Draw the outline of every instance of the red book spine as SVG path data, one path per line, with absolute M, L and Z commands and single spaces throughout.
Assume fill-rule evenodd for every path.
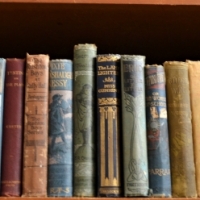
M 21 196 L 22 166 L 22 147 L 23 137 L 24 102 L 24 79 L 25 59 L 18 59 L 12 58 L 14 59 L 7 59 L 6 62 L 5 86 L 4 97 L 4 113 L 3 132 L 2 155 L 2 169 L 1 192 L 1 196 Z

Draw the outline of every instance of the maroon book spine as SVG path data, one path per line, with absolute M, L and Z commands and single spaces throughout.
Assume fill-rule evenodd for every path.
M 25 61 L 26 60 L 22 59 L 11 58 L 6 60 L 5 86 L 4 95 L 4 110 L 3 131 L 2 154 L 2 169 L 1 192 L 1 196 L 21 196 L 22 166 L 22 155 L 23 129 L 24 107 L 24 77 Z

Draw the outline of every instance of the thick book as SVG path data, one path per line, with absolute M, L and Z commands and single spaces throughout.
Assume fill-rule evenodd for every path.
M 200 88 L 200 61 L 193 61 L 187 60 L 187 61 L 189 68 L 189 73 L 190 93 L 191 102 L 192 116 L 192 121 L 193 139 L 195 164 L 196 180 L 197 194 L 199 198 L 200 196 Z
M 172 185 L 172 197 L 196 197 L 197 195 L 196 191 L 195 170 L 194 164 L 193 143 L 191 113 L 190 94 L 188 72 L 188 64 L 184 62 L 174 61 L 166 61 L 164 64 L 166 76 L 167 100 L 168 115 L 170 146 L 171 173 Z
M 22 174 L 22 150 L 24 119 L 24 83 L 25 63 L 25 59 L 9 58 L 11 59 L 6 59 L 5 85 L 4 94 L 4 108 L 3 133 L 2 156 L 2 167 L 1 190 L 1 196 L 21 196 Z
M 148 169 L 147 150 L 146 127 L 145 100 L 145 87 L 144 78 L 145 56 L 135 55 L 121 55 L 121 79 L 122 101 L 122 111 L 123 145 L 123 173 L 124 178 L 123 182 L 124 188 L 124 196 L 147 196 L 149 190 Z
M 4 92 L 5 76 L 6 64 L 6 60 L 4 58 L 0 58 L 0 172 L 1 172 L 2 158 L 2 147 L 3 131 L 3 120 L 4 104 Z M 1 173 L 0 174 L 0 181 L 1 179 Z M 1 187 L 0 189 L 1 191 Z
M 105 197 L 117 197 L 122 195 L 121 168 L 121 156 L 120 154 L 121 150 L 120 146 L 121 136 L 121 109 L 120 102 L 121 104 L 120 71 L 120 55 L 114 54 L 107 54 L 103 55 L 97 55 L 97 67 L 96 65 L 97 73 L 97 112 L 98 146 L 98 178 L 98 196 Z
M 96 148 L 95 137 L 96 133 L 95 126 L 95 100 L 94 93 L 95 89 L 94 80 L 95 58 L 96 58 L 97 49 L 96 45 L 92 44 L 79 44 L 74 46 L 74 59 L 73 63 L 74 71 L 74 89 L 73 94 L 74 110 L 73 114 L 74 120 L 74 159 L 73 157 L 74 165 L 74 175 L 73 184 L 74 182 L 73 191 L 74 189 L 73 196 L 96 196 L 96 189 L 95 185 L 96 177 L 96 151 L 95 153 Z
M 147 131 L 148 153 L 149 182 L 149 186 L 151 195 L 155 197 L 171 197 L 171 183 L 170 160 L 169 148 L 168 127 L 167 109 L 166 100 L 166 84 L 164 67 L 161 65 L 146 65 L 145 70 L 146 99 L 146 115 Z
M 47 160 L 48 127 L 48 102 L 49 80 L 49 56 L 41 54 L 35 55 L 31 55 L 27 54 L 26 61 L 26 67 L 25 100 L 24 139 L 23 160 L 23 189 L 22 193 L 23 197 L 43 197 L 47 196 Z
M 73 175 L 72 156 L 73 149 L 72 140 L 73 125 L 72 120 L 72 79 L 72 61 L 65 59 L 50 60 L 49 85 L 49 130 L 48 159 L 48 196 L 53 197 L 61 197 L 72 196 L 72 179 Z

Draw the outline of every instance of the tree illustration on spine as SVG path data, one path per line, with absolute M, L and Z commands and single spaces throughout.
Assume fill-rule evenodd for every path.
M 143 161 L 143 155 L 140 155 L 141 158 L 140 159 L 134 156 L 134 152 L 136 149 L 138 145 L 135 140 L 135 132 L 138 132 L 138 134 L 141 130 L 141 126 L 139 121 L 141 117 L 143 112 L 142 110 L 144 106 L 143 97 L 143 95 L 140 95 L 135 98 L 130 95 L 126 93 L 124 93 L 125 101 L 125 107 L 127 112 L 131 113 L 131 114 L 133 117 L 133 125 L 131 131 L 130 150 L 130 155 L 128 167 L 130 173 L 127 179 L 128 182 L 139 181 L 145 181 L 147 180 L 147 176 L 141 167 Z M 141 138 L 138 138 L 138 142 L 140 139 Z

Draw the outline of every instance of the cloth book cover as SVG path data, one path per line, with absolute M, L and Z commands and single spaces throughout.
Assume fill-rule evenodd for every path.
M 124 181 L 123 179 L 124 187 L 124 196 L 147 196 L 149 190 L 148 169 L 147 150 L 146 127 L 145 100 L 144 68 L 145 66 L 145 56 L 135 55 L 121 55 L 121 80 L 122 102 L 122 111 L 123 143 L 123 173 Z
M 193 139 L 195 163 L 196 180 L 197 194 L 199 198 L 200 196 L 200 122 L 199 124 L 200 120 L 200 61 L 195 61 L 187 60 L 188 65 L 189 69 L 189 73 L 190 93 L 191 102 L 192 116 Z
M 74 173 L 73 188 L 74 190 L 73 195 L 76 196 L 86 197 L 87 196 L 96 196 L 96 188 L 95 184 L 96 180 L 96 147 L 95 112 L 95 103 L 94 90 L 95 92 L 94 78 L 95 60 L 97 51 L 97 47 L 93 44 L 79 44 L 74 46 L 74 88 L 73 94 L 74 108 L 74 114 L 73 112 L 74 120 Z
M 31 55 L 27 54 L 26 61 L 25 102 L 24 142 L 23 157 L 23 197 L 43 197 L 47 196 L 47 160 L 48 126 L 48 102 L 49 80 L 49 56 L 41 54 L 35 55 Z
M 188 67 L 188 63 L 184 62 L 174 61 L 166 61 L 164 64 L 166 76 L 167 99 L 168 115 L 170 146 L 171 173 L 172 183 L 172 197 L 197 197 L 195 174 L 193 144 L 191 114 L 190 91 L 189 84 Z
M 11 59 L 6 59 L 5 85 L 4 96 L 4 108 L 3 133 L 2 156 L 2 168 L 1 191 L 1 196 L 21 196 L 22 172 L 22 151 L 24 123 L 24 93 L 25 59 L 9 58 Z
M 121 148 L 120 144 L 121 140 L 121 108 L 120 104 L 121 100 L 120 75 L 120 55 L 114 54 L 107 54 L 103 55 L 97 55 L 97 81 L 97 114 L 98 144 L 98 196 L 105 197 L 117 197 L 122 195 L 121 168 L 121 162 L 120 158 Z
M 63 59 L 59 60 L 50 60 L 49 85 L 49 130 L 48 157 L 48 196 L 53 197 L 63 197 L 72 196 L 72 176 L 73 178 L 72 153 L 73 148 L 72 139 L 73 128 L 72 117 L 72 80 L 72 60 Z
M 4 92 L 5 76 L 6 64 L 6 60 L 4 58 L 0 58 L 0 171 L 1 173 L 2 154 L 2 136 L 3 138 L 2 134 L 4 133 L 2 133 L 3 127 L 3 119 L 4 103 Z M 0 176 L 0 181 L 1 179 L 1 174 Z M 1 191 L 1 187 L 0 189 Z
M 152 196 L 157 197 L 171 197 L 171 183 L 170 160 L 169 150 L 168 127 L 167 109 L 166 100 L 166 84 L 164 67 L 161 65 L 146 65 L 145 69 L 146 97 L 146 114 L 147 124 L 148 158 L 149 178 L 149 182 L 150 192 Z

